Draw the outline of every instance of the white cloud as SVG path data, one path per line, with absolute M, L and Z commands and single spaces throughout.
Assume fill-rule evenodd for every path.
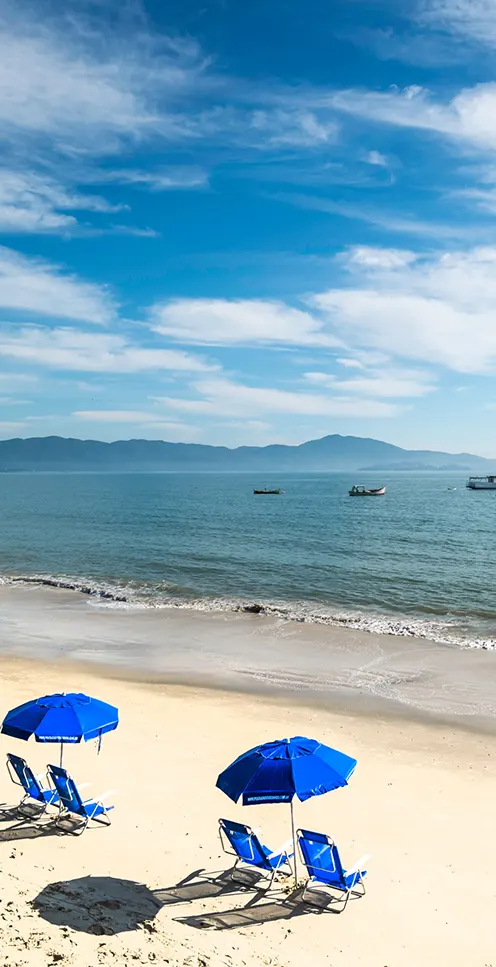
M 180 189 L 188 189 L 204 187 L 208 184 L 208 173 L 204 170 L 195 166 L 174 167 L 171 166 L 149 170 L 129 169 L 103 170 L 99 173 L 94 173 L 91 181 L 96 184 L 103 184 L 111 182 L 132 186 L 143 187 L 156 192 Z
M 0 421 L 0 433 L 4 434 L 5 433 L 9 434 L 18 432 L 26 429 L 27 425 L 25 422 L 4 421 Z
M 279 192 L 271 196 L 275 199 L 304 209 L 320 211 L 334 215 L 339 215 L 347 219 L 361 221 L 381 228 L 391 233 L 438 238 L 448 240 L 465 240 L 478 237 L 479 241 L 483 231 L 480 226 L 468 226 L 464 224 L 445 224 L 422 220 L 408 213 L 406 215 L 399 211 L 390 211 L 383 209 L 372 208 L 365 205 L 353 205 L 314 195 L 308 195 L 297 192 Z M 490 233 L 493 238 L 493 232 L 491 228 Z
M 367 398 L 404 398 L 421 397 L 435 390 L 432 374 L 421 371 L 391 367 L 384 370 L 373 370 L 351 379 L 340 379 L 335 376 L 319 372 L 304 373 L 304 377 L 312 384 L 329 388 L 332 392 L 352 394 Z
M 406 250 L 368 247 L 369 246 L 352 246 L 346 253 L 345 257 L 348 264 L 366 266 L 387 269 L 391 269 L 407 265 L 415 261 L 418 257 L 417 253 Z
M 28 387 L 37 382 L 38 380 L 36 376 L 30 374 L 18 373 L 12 373 L 0 372 L 0 391 L 7 391 L 11 393 L 18 391 L 24 393 Z
M 376 150 L 370 150 L 365 157 L 365 161 L 369 164 L 375 166 L 384 167 L 388 167 L 388 162 L 387 157 L 383 154 Z
M 163 103 L 167 99 L 171 105 L 198 80 L 204 65 L 198 49 L 193 43 L 183 44 L 161 37 L 158 41 L 138 28 L 127 38 L 119 31 L 115 19 L 112 26 L 102 18 L 96 31 L 88 24 L 59 12 L 51 19 L 37 8 L 23 4 L 18 8 L 3 2 L 0 26 L 0 125 L 3 135 L 18 139 L 20 132 L 60 138 L 60 147 L 82 145 L 90 147 L 92 151 L 113 150 L 117 139 L 126 141 L 159 130 L 162 136 L 180 134 L 182 125 L 180 114 L 168 116 Z
M 117 424 L 134 425 L 142 430 L 153 431 L 153 438 L 158 439 L 166 435 L 168 442 L 192 442 L 197 439 L 200 431 L 198 427 L 177 420 L 167 419 L 156 413 L 144 411 L 112 410 L 88 410 L 75 412 L 71 415 L 79 420 L 104 424 Z
M 76 217 L 66 212 L 74 210 L 83 210 L 102 213 L 111 213 L 123 210 L 126 206 L 109 204 L 104 198 L 68 191 L 50 177 L 29 171 L 0 168 L 0 231 L 16 233 L 39 233 L 56 234 L 73 233 L 79 229 Z
M 0 356 L 7 357 L 52 368 L 61 368 L 73 371 L 120 373 L 136 373 L 149 371 L 204 372 L 218 369 L 218 367 L 200 358 L 181 351 L 139 347 L 121 336 L 101 333 L 88 333 L 66 328 L 49 330 L 27 325 L 16 332 L 0 333 Z
M 55 316 L 96 323 L 106 323 L 112 318 L 114 311 L 113 299 L 104 287 L 81 281 L 77 277 L 66 274 L 57 266 L 52 265 L 40 259 L 29 258 L 11 249 L 0 247 L 0 306 L 7 309 L 24 310 L 37 314 Z
M 496 372 L 496 248 L 479 248 L 468 252 L 453 252 L 424 258 L 410 264 L 389 268 L 366 265 L 355 269 L 354 287 L 329 290 L 313 297 L 312 304 L 324 314 L 338 336 L 357 347 L 382 351 L 395 356 L 444 366 L 460 372 L 486 374 Z
M 460 35 L 464 40 L 470 39 L 492 47 L 496 45 L 496 0 L 423 0 L 420 5 L 421 13 L 423 22 L 429 26 L 434 26 L 451 33 Z
M 289 414 L 302 414 L 312 416 L 373 417 L 389 417 L 397 414 L 398 408 L 393 404 L 380 401 L 341 397 L 304 392 L 293 392 L 267 387 L 262 388 L 248 386 L 225 379 L 214 378 L 197 382 L 193 386 L 202 399 L 186 399 L 170 397 L 161 397 L 156 400 L 179 412 L 204 414 L 208 416 L 229 414 L 234 417 L 265 417 L 270 413 Z
M 246 345 L 255 344 L 316 345 L 326 347 L 333 347 L 341 345 L 337 340 L 324 331 L 323 322 L 306 312 L 277 301 L 206 299 L 182 299 L 153 306 L 151 314 L 154 330 L 182 342 L 210 345 Z
M 328 95 L 328 104 L 338 110 L 387 124 L 403 127 L 431 131 L 457 141 L 465 142 L 478 148 L 491 149 L 496 148 L 496 129 L 494 122 L 496 107 L 496 83 L 488 82 L 464 89 L 454 96 L 450 102 L 436 101 L 426 89 L 413 85 L 402 90 L 394 89 L 384 92 L 350 90 Z
M 328 117 L 324 119 L 320 118 L 312 111 L 295 108 L 291 110 L 277 109 L 259 109 L 254 111 L 251 117 L 251 130 L 261 137 L 260 147 L 314 147 L 335 141 L 338 133 L 338 126 L 336 122 Z
M 363 365 L 359 360 L 351 358 L 337 358 L 336 362 L 346 368 L 358 369 L 360 370 L 365 369 Z

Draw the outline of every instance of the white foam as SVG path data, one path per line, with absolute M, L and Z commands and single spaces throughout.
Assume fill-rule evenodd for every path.
M 74 578 L 69 576 L 35 575 L 14 576 L 4 575 L 0 577 L 1 585 L 18 585 L 70 590 L 87 595 L 92 607 L 136 610 L 157 609 L 170 609 L 193 610 L 199 612 L 226 612 L 249 613 L 276 617 L 282 620 L 342 627 L 374 634 L 421 638 L 458 647 L 496 651 L 496 638 L 472 637 L 464 633 L 456 619 L 434 619 L 405 617 L 381 614 L 335 610 L 306 601 L 254 602 L 226 598 L 212 597 L 191 598 L 175 593 L 174 587 L 162 582 L 158 585 L 147 585 L 131 582 L 124 584 L 112 584 L 102 580 Z

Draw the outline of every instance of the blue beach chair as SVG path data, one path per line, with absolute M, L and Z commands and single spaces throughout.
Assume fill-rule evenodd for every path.
M 292 872 L 290 862 L 293 853 L 288 853 L 287 849 L 292 843 L 291 839 L 278 850 L 273 852 L 261 843 L 256 832 L 246 825 L 224 819 L 219 819 L 219 833 L 223 850 L 228 854 L 236 856 L 233 872 L 233 878 L 237 870 L 255 869 L 263 873 L 269 881 L 267 889 L 272 887 L 275 877 L 280 874 L 288 875 Z
M 115 807 L 106 804 L 100 799 L 91 799 L 83 800 L 74 780 L 64 768 L 52 765 L 47 766 L 49 781 L 57 793 L 60 801 L 61 811 L 56 824 L 62 825 L 69 817 L 78 816 L 83 821 L 69 831 L 77 835 L 81 834 L 86 828 L 91 819 L 105 825 L 110 825 L 110 819 L 107 813 Z
M 7 770 L 13 783 L 22 787 L 24 795 L 19 804 L 15 809 L 15 813 L 27 819 L 33 819 L 42 815 L 49 805 L 57 805 L 59 800 L 57 790 L 43 787 L 40 777 L 35 776 L 31 768 L 24 759 L 8 752 L 7 757 Z
M 297 832 L 298 843 L 302 859 L 306 867 L 309 877 L 302 898 L 305 901 L 319 905 L 319 887 L 342 894 L 335 902 L 344 903 L 339 912 L 344 910 L 351 896 L 363 896 L 366 892 L 363 880 L 367 871 L 361 869 L 362 864 L 370 857 L 364 856 L 351 868 L 347 871 L 343 869 L 337 846 L 329 836 L 299 828 Z M 312 897 L 312 887 L 317 887 L 314 891 Z

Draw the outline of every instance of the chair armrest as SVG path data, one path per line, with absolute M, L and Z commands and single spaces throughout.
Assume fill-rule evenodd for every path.
M 292 857 L 294 854 L 294 852 L 288 853 L 287 852 L 288 848 L 293 845 L 293 840 L 289 839 L 279 848 L 270 853 L 268 858 L 272 858 L 283 853 L 287 853 L 288 856 L 288 857 Z
M 370 854 L 364 854 L 351 868 L 346 870 L 346 876 L 351 875 L 361 871 L 363 866 L 370 858 Z

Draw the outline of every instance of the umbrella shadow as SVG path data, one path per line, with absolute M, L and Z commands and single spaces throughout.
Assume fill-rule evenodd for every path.
M 275 921 L 292 919 L 296 917 L 321 911 L 311 907 L 302 901 L 303 890 L 299 889 L 283 899 L 260 903 L 256 897 L 248 902 L 245 906 L 231 909 L 178 918 L 177 921 L 192 927 L 205 930 L 224 930 L 237 929 L 266 924 Z
M 51 883 L 46 886 L 32 902 L 32 906 L 44 920 L 56 926 L 66 926 L 78 931 L 96 935 L 110 935 L 135 930 L 140 927 L 154 933 L 156 927 L 153 922 L 163 903 L 155 892 L 139 882 L 107 876 L 88 876 L 75 879 Z

